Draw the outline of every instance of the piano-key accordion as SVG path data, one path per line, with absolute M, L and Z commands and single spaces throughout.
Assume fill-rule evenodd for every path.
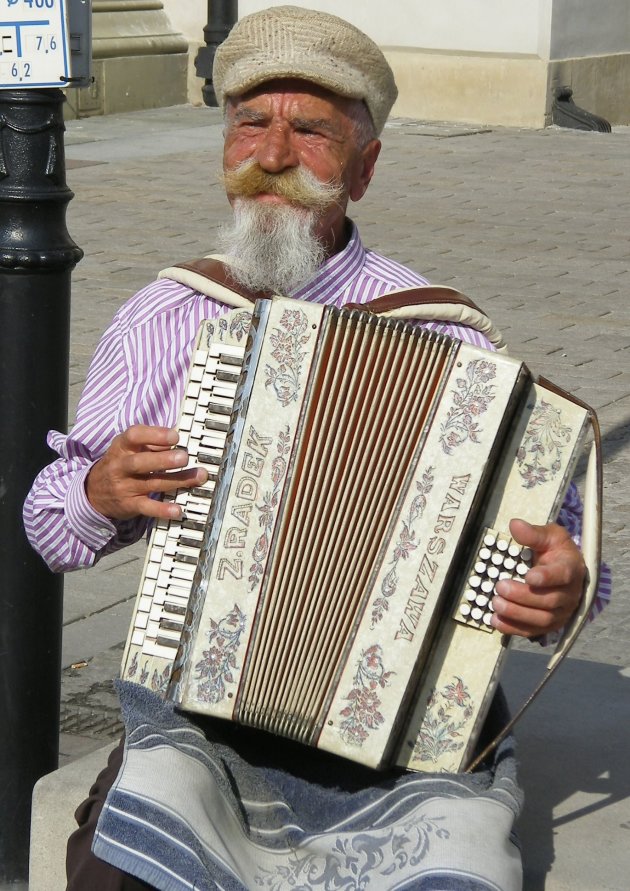
M 122 677 L 162 691 L 184 710 L 236 721 L 320 748 L 376 768 L 398 765 L 414 770 L 461 770 L 470 759 L 496 686 L 509 641 L 491 627 L 492 597 L 496 580 L 525 574 L 529 555 L 509 536 L 508 523 L 514 515 L 542 524 L 556 517 L 588 427 L 589 409 L 533 378 L 522 362 L 427 331 L 414 324 L 348 310 L 278 298 L 258 301 L 252 313 L 238 309 L 203 325 L 194 354 L 179 424 L 181 445 L 188 447 L 191 464 L 209 468 L 208 484 L 172 495 L 185 511 L 183 521 L 159 521 L 153 530 L 122 665 Z

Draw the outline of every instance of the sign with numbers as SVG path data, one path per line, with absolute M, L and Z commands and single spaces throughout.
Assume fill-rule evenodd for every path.
M 66 10 L 66 0 L 0 0 L 0 88 L 42 88 L 66 86 L 70 73 L 70 59 Z

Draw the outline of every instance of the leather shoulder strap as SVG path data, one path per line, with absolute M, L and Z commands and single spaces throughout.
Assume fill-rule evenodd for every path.
M 482 333 L 492 344 L 498 353 L 507 354 L 507 348 L 503 335 L 486 314 L 469 298 L 458 290 L 444 286 L 430 286 L 425 286 L 394 291 L 361 305 L 352 304 L 352 308 L 359 308 L 389 317 L 405 319 L 416 318 L 420 319 L 450 322 L 469 326 Z
M 231 275 L 227 264 L 218 256 L 210 256 L 177 264 L 161 271 L 158 275 L 158 279 L 171 279 L 192 288 L 197 291 L 228 305 L 240 308 L 249 308 L 259 298 L 268 298 L 273 295 L 270 291 L 256 292 L 235 281 Z
M 501 333 L 493 324 L 489 318 L 473 301 L 457 290 L 443 286 L 424 286 L 394 291 L 363 304 L 347 304 L 345 308 L 359 309 L 393 318 L 433 320 L 466 325 L 480 331 L 493 345 L 498 352 L 506 353 L 507 349 Z M 272 291 L 255 292 L 234 281 L 223 258 L 217 255 L 210 256 L 177 264 L 161 271 L 157 277 L 174 280 L 229 306 L 248 308 L 257 298 L 272 298 Z
M 428 285 L 394 291 L 373 299 L 362 306 L 373 312 L 380 313 L 392 312 L 400 308 L 416 305 L 429 304 L 438 304 L 453 305 L 462 304 L 485 316 L 482 310 L 469 298 L 461 292 L 449 287 Z M 352 308 L 359 308 L 360 304 L 352 304 Z

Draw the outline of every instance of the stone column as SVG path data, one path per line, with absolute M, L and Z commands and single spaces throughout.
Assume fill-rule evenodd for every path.
M 165 12 L 162 0 L 93 0 L 93 36 L 92 43 L 94 84 L 89 88 L 68 91 L 68 116 L 80 117 L 181 104 L 187 102 L 187 68 L 188 44 L 184 36 L 173 29 Z

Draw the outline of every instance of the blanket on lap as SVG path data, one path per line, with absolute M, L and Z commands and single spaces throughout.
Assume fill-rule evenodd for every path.
M 122 767 L 101 815 L 93 846 L 95 855 L 163 891 L 224 889 L 228 891 L 373 891 L 522 891 L 521 856 L 512 831 L 523 800 L 517 782 L 512 738 L 504 741 L 489 764 L 474 774 L 378 773 L 325 753 L 218 720 L 192 720 L 146 688 L 119 681 L 119 692 L 126 729 L 125 754 Z M 494 718 L 505 719 L 502 697 L 493 705 Z

